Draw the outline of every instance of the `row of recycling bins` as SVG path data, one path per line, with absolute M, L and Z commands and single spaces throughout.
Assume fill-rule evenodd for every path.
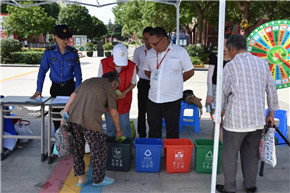
M 107 152 L 108 156 L 107 163 L 107 169 L 117 171 L 129 171 L 131 167 L 131 155 L 132 145 L 134 144 L 135 149 L 136 171 L 139 172 L 159 172 L 162 149 L 164 146 L 164 162 L 166 173 L 188 173 L 190 170 L 190 166 L 193 146 L 195 146 L 195 167 L 197 173 L 212 173 L 213 151 L 213 140 L 209 139 L 195 139 L 193 144 L 189 139 L 170 139 L 150 138 L 136 138 L 134 141 L 130 138 L 128 138 L 121 143 L 116 141 L 114 137 L 109 137 L 107 140 Z M 221 158 L 220 154 L 222 150 L 222 143 L 219 141 L 219 149 L 218 158 L 217 173 L 220 173 L 220 166 Z

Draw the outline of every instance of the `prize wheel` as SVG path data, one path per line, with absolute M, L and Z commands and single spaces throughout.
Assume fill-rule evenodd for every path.
M 250 34 L 247 39 L 247 50 L 252 54 L 256 56 L 260 57 L 264 59 L 268 62 L 271 73 L 277 89 L 285 88 L 290 87 L 290 20 L 275 20 L 277 21 L 272 21 L 264 24 L 258 27 L 253 31 Z

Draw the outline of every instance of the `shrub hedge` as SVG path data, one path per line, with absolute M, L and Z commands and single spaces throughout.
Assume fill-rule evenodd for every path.
M 90 43 L 86 43 L 85 48 L 86 51 L 93 51 L 93 49 L 95 45 L 94 44 L 89 42 Z
M 11 58 L 13 63 L 18 63 L 35 64 L 40 64 L 42 56 L 43 56 L 43 51 L 21 51 L 19 52 L 12 52 L 11 54 Z
M 103 47 L 104 51 L 108 51 L 113 49 L 113 45 L 110 43 L 107 43 L 103 44 Z
M 191 60 L 191 62 L 195 65 L 200 65 L 202 62 L 199 57 L 195 56 L 190 56 Z
M 194 65 L 199 65 L 203 63 L 208 63 L 209 59 L 209 55 L 210 55 L 207 50 L 207 47 L 203 45 L 199 46 L 198 46 L 194 44 L 189 44 L 189 45 L 185 47 L 185 48 L 190 56 L 191 60 Z
M 19 41 L 14 39 L 2 38 L 0 44 L 1 42 L 1 59 L 2 63 L 3 61 L 11 59 L 11 54 L 12 52 L 21 51 L 22 43 Z

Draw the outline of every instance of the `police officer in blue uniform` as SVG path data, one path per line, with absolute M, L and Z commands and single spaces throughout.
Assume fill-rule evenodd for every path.
M 78 51 L 74 48 L 68 46 L 69 38 L 73 36 L 69 30 L 67 25 L 58 25 L 54 27 L 54 37 L 57 43 L 55 46 L 49 47 L 44 52 L 41 62 L 38 74 L 37 84 L 37 88 L 35 94 L 30 98 L 35 98 L 38 96 L 42 97 L 41 92 L 42 94 L 43 85 L 46 73 L 50 68 L 50 72 L 49 76 L 52 82 L 50 93 L 52 97 L 61 96 L 70 96 L 74 91 L 82 82 L 82 74 L 78 55 Z M 60 126 L 59 122 L 54 122 L 55 127 L 56 129 Z

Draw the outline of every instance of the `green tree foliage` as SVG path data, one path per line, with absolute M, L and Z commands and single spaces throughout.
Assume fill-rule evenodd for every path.
M 270 21 L 274 20 L 285 19 L 290 19 L 290 12 L 289 5 L 290 7 L 290 2 L 285 0 L 280 0 L 282 1 L 268 1 L 263 4 L 265 6 L 263 6 L 265 14 L 266 14 Z
M 196 11 L 194 7 L 192 5 L 190 1 L 182 1 L 180 5 L 180 17 L 179 15 L 180 20 L 180 24 L 186 26 L 186 28 L 189 24 L 193 24 L 192 23 L 193 18 L 198 16 Z
M 198 37 L 198 43 L 200 43 L 201 39 L 200 33 L 203 29 L 204 28 L 203 23 L 204 19 L 210 24 L 215 27 L 218 25 L 218 8 L 219 4 L 218 1 L 206 1 L 202 0 L 204 1 L 182 1 L 180 5 L 180 23 L 181 27 L 185 27 L 190 37 L 193 33 L 194 37 L 191 38 L 194 39 L 196 34 L 191 32 L 195 32 L 196 27 L 197 28 L 199 33 L 197 33 Z M 188 27 L 193 23 L 192 28 Z
M 55 19 L 59 18 L 58 17 L 58 13 L 59 14 L 61 8 L 60 7 L 58 3 L 53 3 L 49 4 L 39 5 L 45 9 L 45 13 L 46 11 L 49 17 L 50 16 L 54 18 Z
M 88 29 L 88 32 L 90 33 L 87 34 L 89 39 L 95 39 L 93 38 L 101 39 L 99 38 L 106 34 L 107 34 L 107 28 L 105 24 L 96 17 L 94 16 L 92 16 L 92 23 L 90 29 Z
M 290 11 L 288 8 L 290 4 L 289 1 L 281 0 L 283 1 L 243 1 L 227 2 L 227 12 L 229 17 L 226 17 L 230 20 L 235 24 L 239 24 L 242 20 L 242 19 L 246 19 L 247 20 L 249 24 L 249 28 L 245 30 L 245 34 L 243 34 L 247 37 L 250 32 L 249 29 L 254 26 L 262 19 L 276 20 L 279 19 L 289 19 L 290 17 Z
M 54 20 L 52 17 L 48 16 L 44 9 L 39 6 L 35 6 L 23 8 L 15 6 L 7 6 L 8 16 L 9 17 L 4 18 L 3 27 L 5 28 L 5 32 L 10 35 L 11 34 L 13 34 L 18 35 L 19 39 L 25 39 L 29 38 L 33 36 L 39 36 L 40 34 L 44 34 L 51 30 Z M 25 5 L 26 4 L 31 4 L 31 2 L 21 2 Z
M 56 24 L 64 24 L 68 25 L 69 28 L 73 35 L 89 35 L 89 30 L 92 26 L 91 27 L 92 21 L 92 19 L 86 7 L 74 4 L 72 4 L 65 7 L 60 10 Z
M 117 38 L 119 40 L 124 40 L 124 38 L 122 36 L 122 27 L 123 29 L 122 25 L 118 24 L 113 24 L 110 19 L 107 26 L 107 37 L 110 38 Z
M 122 3 L 118 4 L 114 9 L 113 7 L 113 12 L 115 15 L 115 20 L 117 24 L 121 24 L 123 26 L 122 31 L 122 35 L 125 36 L 129 35 L 130 36 L 135 33 L 141 38 L 143 29 L 147 26 L 157 27 L 158 26 L 164 27 L 168 32 L 170 32 L 175 29 L 176 23 L 176 10 L 174 6 L 170 5 L 153 2 L 143 1 L 129 1 L 131 2 Z
M 3 3 L 0 4 L 1 8 L 1 13 L 8 13 L 7 8 L 7 4 L 1 4 Z
M 164 28 L 167 32 L 171 32 L 176 30 L 176 10 L 175 6 L 171 5 L 153 2 L 148 2 L 141 10 L 143 15 L 144 25 L 147 26 L 151 26 L 155 27 L 159 26 Z
M 205 18 L 206 20 L 213 25 L 216 25 L 218 22 L 218 2 L 214 1 L 191 1 L 192 7 L 194 7 L 195 11 L 197 14 L 198 34 L 197 39 L 197 43 L 201 43 L 202 32 L 204 28 L 203 23 Z
M 113 8 L 113 12 L 115 16 L 115 23 L 123 26 L 122 31 L 122 35 L 123 37 L 127 36 L 131 36 L 134 33 L 138 32 L 142 30 L 144 24 L 142 24 L 142 15 L 141 11 L 142 7 L 148 2 L 140 1 L 129 1 L 131 2 L 121 3 L 117 5 L 117 6 Z M 110 30 L 110 21 L 108 25 L 108 30 Z
M 20 41 L 13 39 L 3 38 L 5 39 L 1 39 L 1 61 L 5 60 L 7 58 L 11 59 L 11 53 L 17 51 L 21 51 L 22 43 Z

